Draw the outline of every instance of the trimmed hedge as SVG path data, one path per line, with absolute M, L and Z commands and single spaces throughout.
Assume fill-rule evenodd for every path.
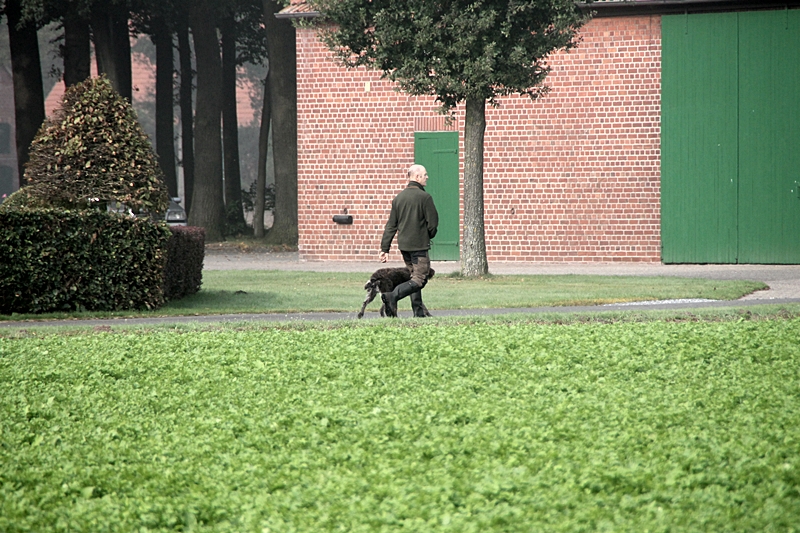
M 165 250 L 172 234 L 166 225 L 141 218 L 135 218 L 98 211 L 69 211 L 49 209 L 0 210 L 0 314 L 37 313 L 80 310 L 103 311 L 159 308 L 164 302 Z
M 202 281 L 202 272 L 204 257 L 204 246 L 205 230 L 201 227 L 174 226 L 170 228 L 172 236 L 167 245 L 163 292 L 166 300 L 176 300 L 195 293 L 199 291 Z

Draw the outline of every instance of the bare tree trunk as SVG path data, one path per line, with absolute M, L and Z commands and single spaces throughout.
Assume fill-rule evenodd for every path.
M 219 41 L 213 16 L 208 1 L 196 4 L 192 14 L 191 23 L 197 66 L 197 96 L 195 120 L 196 170 L 191 212 L 189 216 L 190 225 L 203 227 L 206 232 L 206 242 L 223 241 L 224 209 L 222 171 L 221 124 L 222 92 L 222 74 Z
M 183 175 L 185 202 L 185 210 L 190 214 L 191 206 L 191 201 L 194 189 L 194 154 L 193 83 L 192 55 L 188 24 L 184 21 L 179 24 L 177 33 L 178 37 L 180 73 L 180 80 L 179 101 L 181 121 L 181 164 L 183 168 Z
M 282 7 L 281 2 L 274 0 L 263 0 L 268 54 L 270 65 L 270 84 L 273 139 L 273 155 L 275 170 L 275 199 L 274 222 L 267 239 L 270 243 L 296 245 L 298 241 L 297 126 L 297 97 L 295 29 L 289 19 L 278 19 L 274 16 Z
M 132 61 L 129 24 L 130 14 L 127 7 L 123 2 L 119 4 L 112 4 L 112 16 L 111 21 L 113 29 L 113 42 L 116 59 L 116 67 L 119 86 L 118 92 L 132 103 Z
M 474 277 L 486 275 L 488 270 L 485 241 L 484 211 L 483 174 L 483 162 L 484 136 L 486 124 L 485 115 L 485 99 L 468 98 L 466 102 L 465 133 L 464 188 L 464 217 L 463 242 L 461 263 L 462 275 L 470 277 Z
M 20 26 L 21 16 L 21 0 L 6 0 L 5 13 L 8 18 L 8 27 L 13 81 L 15 116 L 15 136 L 20 187 L 25 186 L 24 167 L 29 159 L 29 151 L 30 145 L 45 118 L 44 105 L 44 97 L 36 23 L 30 23 Z
M 89 22 L 78 13 L 71 10 L 63 17 L 64 35 L 64 42 L 61 55 L 64 61 L 64 81 L 67 88 L 82 82 L 90 76 L 90 65 L 91 61 L 90 46 L 90 31 Z
M 123 5 L 118 6 L 107 2 L 96 2 L 92 8 L 91 25 L 94 38 L 95 50 L 98 72 L 107 76 L 113 87 L 120 95 L 132 102 L 131 58 L 127 8 Z
M 229 230 L 246 229 L 242 204 L 237 110 L 236 91 L 236 45 L 235 20 L 231 17 L 227 17 L 222 24 L 222 76 L 223 106 L 222 110 L 223 132 L 225 200 L 226 219 Z
M 269 84 L 269 73 L 265 79 L 264 94 L 259 135 L 259 150 L 258 169 L 256 187 L 256 196 L 254 204 L 254 218 L 253 223 L 254 237 L 259 238 L 263 238 L 265 234 L 264 222 L 265 204 L 265 195 L 267 171 L 269 133 L 271 118 L 271 100 Z
M 162 19 L 155 23 L 153 39 L 156 51 L 156 149 L 159 159 L 159 165 L 163 173 L 170 197 L 178 196 L 178 187 L 175 163 L 174 132 L 173 89 L 174 72 L 173 45 L 172 33 Z

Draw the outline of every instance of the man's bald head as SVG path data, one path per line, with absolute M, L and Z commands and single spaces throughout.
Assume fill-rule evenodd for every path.
M 423 165 L 415 164 L 408 168 L 408 177 L 409 181 L 414 181 L 419 183 L 424 186 L 425 186 L 428 179 L 427 169 Z

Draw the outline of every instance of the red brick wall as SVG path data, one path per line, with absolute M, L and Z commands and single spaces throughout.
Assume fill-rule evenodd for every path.
M 520 97 L 501 98 L 499 108 L 488 108 L 485 150 L 485 218 L 488 261 L 660 261 L 659 167 L 660 163 L 660 17 L 597 18 L 584 27 L 580 46 L 568 54 L 553 56 L 548 84 L 552 92 L 536 102 Z M 405 184 L 405 170 L 413 162 L 414 125 L 433 123 L 437 107 L 432 98 L 410 97 L 397 91 L 377 73 L 360 70 L 348 71 L 334 64 L 312 30 L 300 29 L 298 35 L 299 252 L 303 259 L 375 259 L 392 198 Z M 353 216 L 354 225 L 336 225 L 331 216 L 345 212 Z M 462 172 L 463 168 L 463 107 L 458 110 L 456 126 L 461 132 Z

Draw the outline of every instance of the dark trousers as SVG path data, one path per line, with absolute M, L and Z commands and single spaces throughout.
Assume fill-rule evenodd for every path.
M 419 290 L 411 294 L 410 298 L 413 312 L 415 317 L 426 317 L 426 309 L 423 303 L 421 292 L 422 288 L 426 285 L 428 280 L 430 267 L 430 262 L 427 251 L 415 251 L 411 252 L 401 251 L 405 264 L 411 274 L 411 281 L 420 288 Z
M 401 251 L 406 266 L 411 273 L 411 280 L 421 289 L 427 284 L 430 267 L 430 260 L 426 249 L 421 251 Z

